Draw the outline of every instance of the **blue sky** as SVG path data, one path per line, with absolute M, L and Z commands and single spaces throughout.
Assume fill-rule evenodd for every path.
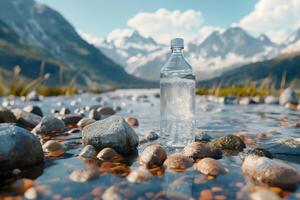
M 186 1 L 178 0 L 107 0 L 36 0 L 48 5 L 61 13 L 74 25 L 77 30 L 95 37 L 104 38 L 111 32 L 116 29 L 136 29 L 146 36 L 152 36 L 157 40 L 163 42 L 172 35 L 163 31 L 175 32 L 188 38 L 192 39 L 198 35 L 206 36 L 209 32 L 226 28 L 236 24 L 244 28 L 252 34 L 257 35 L 264 33 L 271 37 L 274 40 L 279 40 L 291 33 L 300 22 L 300 4 L 300 0 L 188 0 Z M 176 20 L 180 18 L 181 25 L 176 25 Z M 153 24 L 155 28 L 153 30 L 149 30 Z M 165 28 L 170 24 L 174 25 L 169 28 Z M 155 25 L 159 22 L 160 26 Z M 163 34 L 155 34 L 159 32 Z

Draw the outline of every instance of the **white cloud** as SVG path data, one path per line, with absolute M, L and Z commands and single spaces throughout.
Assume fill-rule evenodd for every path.
M 91 44 L 98 47 L 101 45 L 102 41 L 102 39 L 100 38 L 96 38 L 98 37 L 92 36 L 92 35 L 78 30 L 77 32 L 82 38 L 83 39 L 90 44 Z
M 189 41 L 194 39 L 198 36 L 200 28 L 203 26 L 204 19 L 201 12 L 193 10 L 187 10 L 182 12 L 177 10 L 172 11 L 162 8 L 153 13 L 141 12 L 137 14 L 133 17 L 128 20 L 128 26 L 139 31 L 143 35 L 148 37 L 151 36 L 157 41 L 165 44 L 169 44 L 170 39 L 177 37 L 182 37 Z
M 237 23 L 241 27 L 247 30 L 251 33 L 257 35 L 262 33 L 266 33 L 273 41 L 279 43 L 288 37 L 288 33 L 290 33 L 295 30 L 296 26 L 299 25 L 300 13 L 300 0 L 260 0 L 255 6 L 254 10 L 248 15 L 243 18 Z
M 134 31 L 135 30 L 129 29 L 115 29 L 110 33 L 108 34 L 107 38 L 108 42 L 110 42 L 114 40 L 118 40 L 124 38 L 122 37 L 127 37 L 131 36 Z

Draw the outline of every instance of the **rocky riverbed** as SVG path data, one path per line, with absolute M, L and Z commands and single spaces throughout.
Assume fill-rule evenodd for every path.
M 102 199 L 107 200 L 130 199 L 194 199 L 205 200 L 214 199 L 218 200 L 247 199 L 261 200 L 274 199 L 300 199 L 300 112 L 297 108 L 298 100 L 293 90 L 286 90 L 280 98 L 274 97 L 260 98 L 256 97 L 238 99 L 232 96 L 224 97 L 197 97 L 197 128 L 195 141 L 182 149 L 167 148 L 159 136 L 159 97 L 158 90 L 118 90 L 100 95 L 84 94 L 68 97 L 40 97 L 36 94 L 26 98 L 9 97 L 1 98 L 0 117 L 0 199 Z

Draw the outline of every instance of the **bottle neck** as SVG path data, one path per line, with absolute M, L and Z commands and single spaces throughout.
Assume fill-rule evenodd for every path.
M 183 47 L 173 47 L 172 49 L 171 47 L 172 55 L 176 54 L 174 55 L 183 55 Z

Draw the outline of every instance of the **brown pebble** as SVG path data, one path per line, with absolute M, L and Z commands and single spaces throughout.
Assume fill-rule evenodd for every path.
M 193 164 L 193 159 L 190 158 L 182 155 L 183 154 L 177 153 L 173 153 L 175 154 L 170 155 L 165 161 L 163 165 L 164 165 L 166 169 L 174 171 L 179 171 L 177 172 L 183 171 L 188 168 L 192 166 Z
M 216 160 L 212 158 L 204 158 L 195 164 L 195 169 L 205 175 L 217 176 L 217 175 L 226 173 L 226 171 L 223 165 L 221 164 Z
M 167 157 L 167 155 L 163 147 L 157 144 L 153 144 L 146 147 L 142 153 L 139 159 L 140 164 L 145 166 L 148 168 L 152 168 L 159 167 L 163 164 Z
M 96 187 L 98 188 L 94 188 L 91 192 L 91 195 L 97 197 L 101 197 L 101 195 L 102 195 L 104 191 L 103 188 L 100 187 Z
M 215 186 L 211 188 L 211 191 L 214 192 L 221 192 L 223 189 L 220 187 Z
M 127 123 L 132 126 L 139 126 L 139 122 L 137 118 L 133 117 L 128 117 L 127 119 Z
M 25 192 L 27 190 L 33 186 L 34 185 L 34 181 L 30 179 L 24 178 L 22 179 L 20 179 L 13 183 L 12 186 L 13 191 L 17 193 L 18 194 L 22 194 L 22 196 Z
M 46 142 L 42 147 L 44 152 L 48 154 L 46 155 L 57 157 L 55 156 L 59 156 L 65 153 L 66 149 L 66 146 L 63 144 L 54 140 L 50 140 Z
M 214 198 L 216 200 L 226 200 L 226 196 L 224 195 L 215 195 Z
M 211 191 L 209 190 L 202 190 L 200 194 L 199 200 L 213 200 L 213 196 Z
M 121 158 L 123 158 L 113 149 L 108 147 L 103 149 L 97 154 L 97 158 L 104 160 L 117 160 Z
M 84 118 L 80 120 L 77 124 L 78 127 L 83 128 L 86 126 L 91 124 L 95 122 L 96 120 L 88 118 Z
M 136 183 L 140 183 L 148 181 L 152 176 L 152 175 L 146 168 L 140 167 L 139 168 L 132 171 L 130 173 L 127 177 L 127 179 L 129 182 Z
M 193 142 L 189 144 L 182 150 L 182 154 L 195 160 L 196 161 L 203 158 L 207 157 L 211 157 L 216 159 L 220 159 L 222 156 L 222 151 L 213 147 L 209 144 L 204 143 L 200 142 Z

